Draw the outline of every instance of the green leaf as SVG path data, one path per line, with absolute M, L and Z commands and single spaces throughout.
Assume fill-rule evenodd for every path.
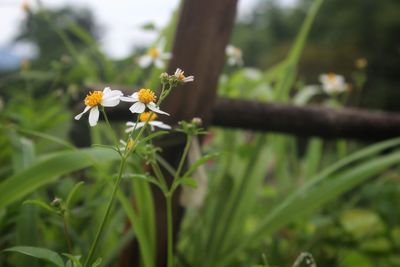
M 64 264 L 62 259 L 59 255 L 59 254 L 55 252 L 48 249 L 38 247 L 20 246 L 16 246 L 18 247 L 14 247 L 6 249 L 3 251 L 12 252 L 16 252 L 33 257 L 44 260 L 55 265 L 59 267 L 64 267 Z
M 81 187 L 84 183 L 85 182 L 81 181 L 74 185 L 74 186 L 70 192 L 69 193 L 67 197 L 66 204 L 66 209 L 68 210 L 70 208 L 71 204 L 74 199 L 75 196 L 78 192 Z
M 119 155 L 115 153 L 110 153 L 108 150 L 96 148 L 91 148 L 87 149 L 83 149 L 70 151 L 65 151 L 47 155 L 44 159 L 34 164 L 28 168 L 6 179 L 0 183 L 0 209 L 27 195 L 41 187 L 70 172 L 75 171 L 94 165 L 119 159 Z
M 276 207 L 269 211 L 267 216 L 261 222 L 254 232 L 241 242 L 225 251 L 226 255 L 221 255 L 220 259 L 219 266 L 227 266 L 230 261 L 247 246 L 250 242 L 254 243 L 258 239 L 266 234 L 270 234 L 282 227 L 288 223 L 308 214 L 315 211 L 331 200 L 336 198 L 345 192 L 353 188 L 369 178 L 373 177 L 381 173 L 391 166 L 400 163 L 400 151 L 386 156 L 376 157 L 364 162 L 352 166 L 345 171 L 335 174 L 338 170 L 358 160 L 367 158 L 387 148 L 399 145 L 399 138 L 395 139 L 376 144 L 351 155 L 328 168 L 315 178 L 311 180 L 292 194 L 284 201 L 279 203 Z
M 188 170 L 182 177 L 188 177 L 192 175 L 198 167 L 199 167 L 204 164 L 211 159 L 219 155 L 218 153 L 213 153 L 215 154 L 209 154 L 202 157 L 197 160 L 190 166 Z
M 165 135 L 169 133 L 168 131 L 157 131 L 153 133 L 140 140 L 139 143 L 143 143 L 147 142 L 147 141 L 163 135 Z
M 160 184 L 156 178 L 152 176 L 148 175 L 138 174 L 126 174 L 121 178 L 136 179 L 144 180 L 146 181 L 154 184 L 158 186 L 160 186 Z
M 25 205 L 29 204 L 38 206 L 52 213 L 57 213 L 56 209 L 55 209 L 51 206 L 44 202 L 40 200 L 28 200 L 23 202 L 23 205 Z
M 66 256 L 69 260 L 67 262 L 66 267 L 82 267 L 82 264 L 80 260 L 81 259 L 81 255 L 74 255 L 66 253 L 62 253 L 62 255 Z
M 96 260 L 92 265 L 92 267 L 99 267 L 100 266 L 102 262 L 102 258 L 97 258 Z
M 197 188 L 197 181 L 195 179 L 188 177 L 183 177 L 178 180 L 178 184 L 186 185 L 191 187 L 193 188 Z

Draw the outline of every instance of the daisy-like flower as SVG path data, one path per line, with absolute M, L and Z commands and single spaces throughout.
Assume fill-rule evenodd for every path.
M 125 97 L 121 97 L 121 100 L 127 102 L 136 102 L 128 109 L 133 113 L 142 113 L 145 111 L 146 107 L 152 111 L 160 114 L 164 114 L 169 115 L 169 114 L 165 112 L 160 110 L 154 102 L 155 102 L 157 97 L 154 92 L 150 89 L 143 88 L 136 92 L 131 95 L 132 96 Z
M 121 96 L 123 95 L 121 91 L 117 90 L 111 90 L 108 86 L 102 91 L 94 91 L 89 93 L 86 97 L 84 101 L 86 107 L 83 112 L 75 116 L 75 120 L 79 120 L 83 114 L 90 110 L 89 115 L 89 123 L 91 127 L 96 126 L 99 118 L 99 106 L 108 107 L 113 107 L 118 105 L 120 101 Z
M 322 89 L 328 94 L 335 94 L 344 92 L 348 90 L 349 88 L 348 84 L 346 83 L 344 78 L 342 75 L 338 75 L 334 73 L 328 73 L 326 74 L 321 74 L 319 78 L 319 79 L 322 84 Z
M 157 68 L 161 68 L 160 69 L 165 67 L 165 63 L 164 62 L 165 60 L 169 60 L 172 56 L 172 54 L 168 52 L 163 51 L 164 46 L 165 42 L 164 41 L 160 41 L 158 46 L 149 48 L 147 51 L 147 53 L 139 58 L 138 63 L 140 67 L 145 68 L 149 67 L 153 63 Z
M 167 125 L 160 121 L 156 121 L 157 116 L 155 113 L 151 112 L 144 112 L 139 115 L 139 119 L 141 121 L 137 123 L 131 122 L 127 122 L 126 125 L 130 127 L 125 130 L 127 133 L 137 129 L 142 128 L 148 121 L 148 123 L 153 131 L 156 127 L 163 129 L 171 129 L 171 126 Z
M 184 74 L 184 71 L 182 69 L 178 68 L 177 68 L 174 74 L 174 75 L 178 81 L 182 83 L 193 82 L 194 80 L 194 76 L 187 76 L 187 78 Z
M 228 45 L 225 50 L 226 56 L 228 57 L 227 61 L 228 65 L 235 66 L 239 66 L 243 65 L 242 53 L 241 49 L 238 48 L 232 45 Z

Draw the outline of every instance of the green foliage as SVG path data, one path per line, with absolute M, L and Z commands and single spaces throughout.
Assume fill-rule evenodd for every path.
M 58 267 L 64 267 L 64 264 L 62 259 L 59 254 L 53 251 L 43 248 L 31 247 L 21 246 L 17 246 L 19 247 L 15 247 L 9 248 L 3 251 L 10 252 L 16 252 L 20 253 L 40 259 L 44 260 L 53 264 Z

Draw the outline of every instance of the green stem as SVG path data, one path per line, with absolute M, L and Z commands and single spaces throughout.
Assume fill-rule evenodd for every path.
M 63 230 L 65 239 L 67 244 L 68 250 L 69 253 L 72 254 L 72 243 L 69 236 L 68 228 L 67 224 L 66 217 L 65 215 L 62 215 L 63 223 Z
M 104 107 L 101 107 L 100 109 L 103 115 L 106 122 L 106 123 L 110 129 L 115 143 L 115 145 L 120 155 L 122 155 L 121 151 L 120 151 L 118 139 L 113 130 L 109 121 L 106 113 L 104 109 Z
M 151 163 L 152 168 L 156 176 L 160 183 L 161 188 L 164 194 L 167 193 L 168 193 L 168 189 L 166 181 L 164 176 L 157 162 L 157 161 Z
M 173 256 L 174 258 L 173 251 L 173 229 L 172 210 L 172 195 L 170 194 L 166 194 L 165 196 L 166 200 L 167 214 L 167 227 L 168 241 L 168 245 L 167 250 L 168 248 L 167 255 L 168 255 L 167 262 L 167 267 L 173 267 L 173 263 L 174 261 Z
M 90 249 L 84 265 L 86 267 L 90 262 L 96 249 L 101 235 L 104 229 L 107 220 L 111 211 L 111 208 L 115 198 L 123 172 L 125 166 L 126 160 L 126 158 L 122 158 L 119 171 L 118 177 L 114 185 L 114 187 L 111 196 L 107 205 L 105 214 L 104 215 L 103 219 L 97 232 L 94 240 Z
M 132 135 L 133 131 L 132 131 L 128 138 L 127 143 L 124 154 L 120 153 L 121 155 L 121 162 L 118 176 L 116 181 L 109 201 L 107 205 L 106 211 L 91 247 L 87 258 L 83 267 L 87 267 L 90 262 L 91 258 L 92 258 L 99 241 L 101 235 L 104 229 L 105 225 L 110 213 L 112 205 L 119 187 L 119 186 L 125 166 L 126 160 L 128 159 L 129 153 L 127 149 L 128 142 Z M 134 142 L 135 144 L 132 149 L 132 153 L 134 150 L 137 142 L 143 133 L 145 128 L 146 128 L 148 123 L 149 119 L 148 119 L 135 138 Z M 107 125 L 111 128 L 111 126 L 105 113 L 103 108 L 102 112 L 105 116 Z M 118 148 L 118 143 L 117 146 Z
M 189 135 L 186 140 L 186 142 L 184 150 L 181 158 L 174 178 L 172 184 L 170 192 L 172 194 L 175 190 L 177 186 L 176 183 L 179 178 L 183 168 L 185 160 L 189 151 L 193 136 Z

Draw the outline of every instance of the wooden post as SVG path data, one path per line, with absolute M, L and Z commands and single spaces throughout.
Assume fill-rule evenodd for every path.
M 185 0 L 183 4 L 177 28 L 172 52 L 173 56 L 168 68 L 168 74 L 173 73 L 178 67 L 184 70 L 186 75 L 195 75 L 195 82 L 186 84 L 175 89 L 163 103 L 162 109 L 170 113 L 170 117 L 166 118 L 166 122 L 173 125 L 182 120 L 190 120 L 194 117 L 201 117 L 205 125 L 209 124 L 212 113 L 212 108 L 215 102 L 218 79 L 223 68 L 225 60 L 225 48 L 228 43 L 234 24 L 237 0 Z M 158 191 L 154 189 L 157 206 L 156 208 L 157 214 L 158 261 L 157 266 L 166 266 L 166 221 L 165 206 L 159 204 L 164 203 L 164 198 Z M 163 157 L 176 167 L 181 156 L 183 148 L 183 143 L 163 148 Z M 177 192 L 173 200 L 174 226 L 174 239 L 176 239 L 179 228 L 183 210 L 178 206 L 179 192 Z

